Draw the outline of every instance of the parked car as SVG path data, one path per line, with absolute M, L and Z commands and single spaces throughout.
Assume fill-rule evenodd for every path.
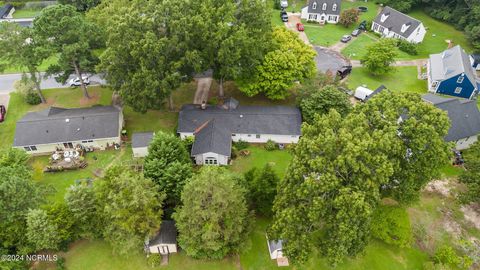
M 341 42 L 346 43 L 348 43 L 352 38 L 353 37 L 349 35 L 345 35 L 341 38 Z
M 0 105 L 0 122 L 3 122 L 5 120 L 6 110 L 6 109 L 4 105 Z
M 344 79 L 346 76 L 350 74 L 352 70 L 352 66 L 344 66 L 338 70 L 337 71 L 337 76 L 341 77 L 340 78 L 340 79 Z
M 280 17 L 283 22 L 288 22 L 288 16 L 286 12 L 287 11 L 282 10 L 280 13 Z
M 297 23 L 296 26 L 298 31 L 304 31 L 304 25 L 301 23 Z
M 69 85 L 72 87 L 79 86 L 81 85 L 80 78 L 76 77 L 77 78 L 73 78 L 69 81 Z M 89 78 L 86 76 L 82 76 L 82 77 L 84 84 L 89 85 L 90 83 Z
M 281 0 L 280 3 L 280 7 L 285 8 L 289 7 L 288 6 L 288 1 L 286 0 Z
M 356 29 L 352 31 L 351 35 L 354 37 L 356 37 L 360 35 L 361 34 L 361 30 L 360 29 Z
M 359 8 L 358 6 L 358 10 L 361 12 L 367 12 L 368 11 L 368 7 L 363 6 L 360 6 Z
M 363 21 L 359 24 L 358 29 L 365 31 L 367 31 L 367 23 L 365 20 Z

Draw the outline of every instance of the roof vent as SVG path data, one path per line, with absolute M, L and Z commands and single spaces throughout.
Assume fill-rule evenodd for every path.
M 69 123 L 70 121 L 71 120 L 67 118 L 66 120 L 65 118 L 65 122 Z
M 240 115 L 240 118 L 243 118 L 243 115 Z
M 77 131 L 80 131 L 80 128 L 77 128 Z

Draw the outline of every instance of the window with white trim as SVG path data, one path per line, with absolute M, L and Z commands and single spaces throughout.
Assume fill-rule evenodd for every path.
M 28 152 L 31 151 L 37 151 L 37 147 L 35 146 L 28 146 L 24 147 L 24 150 Z
M 462 87 L 456 87 L 454 91 L 455 94 L 460 94 L 462 90 Z
M 459 83 L 459 84 L 463 82 L 464 78 L 464 76 L 459 76 L 457 79 L 457 83 Z
M 218 163 L 217 159 L 213 157 L 207 157 L 205 160 L 205 164 L 208 165 L 217 165 Z
M 256 138 L 259 139 L 261 138 L 261 135 L 260 134 L 256 134 Z
M 337 4 L 334 4 L 332 8 L 332 11 L 336 11 L 337 9 Z
M 312 6 L 313 9 L 316 9 L 317 8 L 317 4 L 315 1 Z
M 327 9 L 327 5 L 325 2 L 322 7 L 322 10 L 326 10 Z

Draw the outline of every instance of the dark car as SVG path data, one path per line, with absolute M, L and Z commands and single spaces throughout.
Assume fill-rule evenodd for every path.
M 288 22 L 288 16 L 286 12 L 287 11 L 282 10 L 280 13 L 280 17 L 283 22 Z
M 363 6 L 360 6 L 359 8 L 358 6 L 358 10 L 361 12 L 367 12 L 368 11 L 368 7 Z
M 361 30 L 360 29 L 356 29 L 352 31 L 351 35 L 354 37 L 356 37 L 360 35 L 361 34 Z
M 0 105 L 0 122 L 3 122 L 5 120 L 6 110 L 6 109 L 4 105 Z
M 344 66 L 338 70 L 337 71 L 337 76 L 338 76 L 342 79 L 343 79 L 348 75 L 350 74 L 352 70 L 352 66 Z
M 341 38 L 341 42 L 345 43 L 349 42 L 352 38 L 353 37 L 349 35 L 345 35 Z

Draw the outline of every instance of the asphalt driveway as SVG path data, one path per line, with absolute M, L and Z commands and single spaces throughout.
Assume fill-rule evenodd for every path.
M 349 62 L 338 53 L 327 48 L 313 46 L 317 53 L 317 57 L 316 55 L 315 60 L 316 66 L 318 71 L 325 73 L 330 70 L 335 76 L 337 70 L 346 65 L 349 65 Z

